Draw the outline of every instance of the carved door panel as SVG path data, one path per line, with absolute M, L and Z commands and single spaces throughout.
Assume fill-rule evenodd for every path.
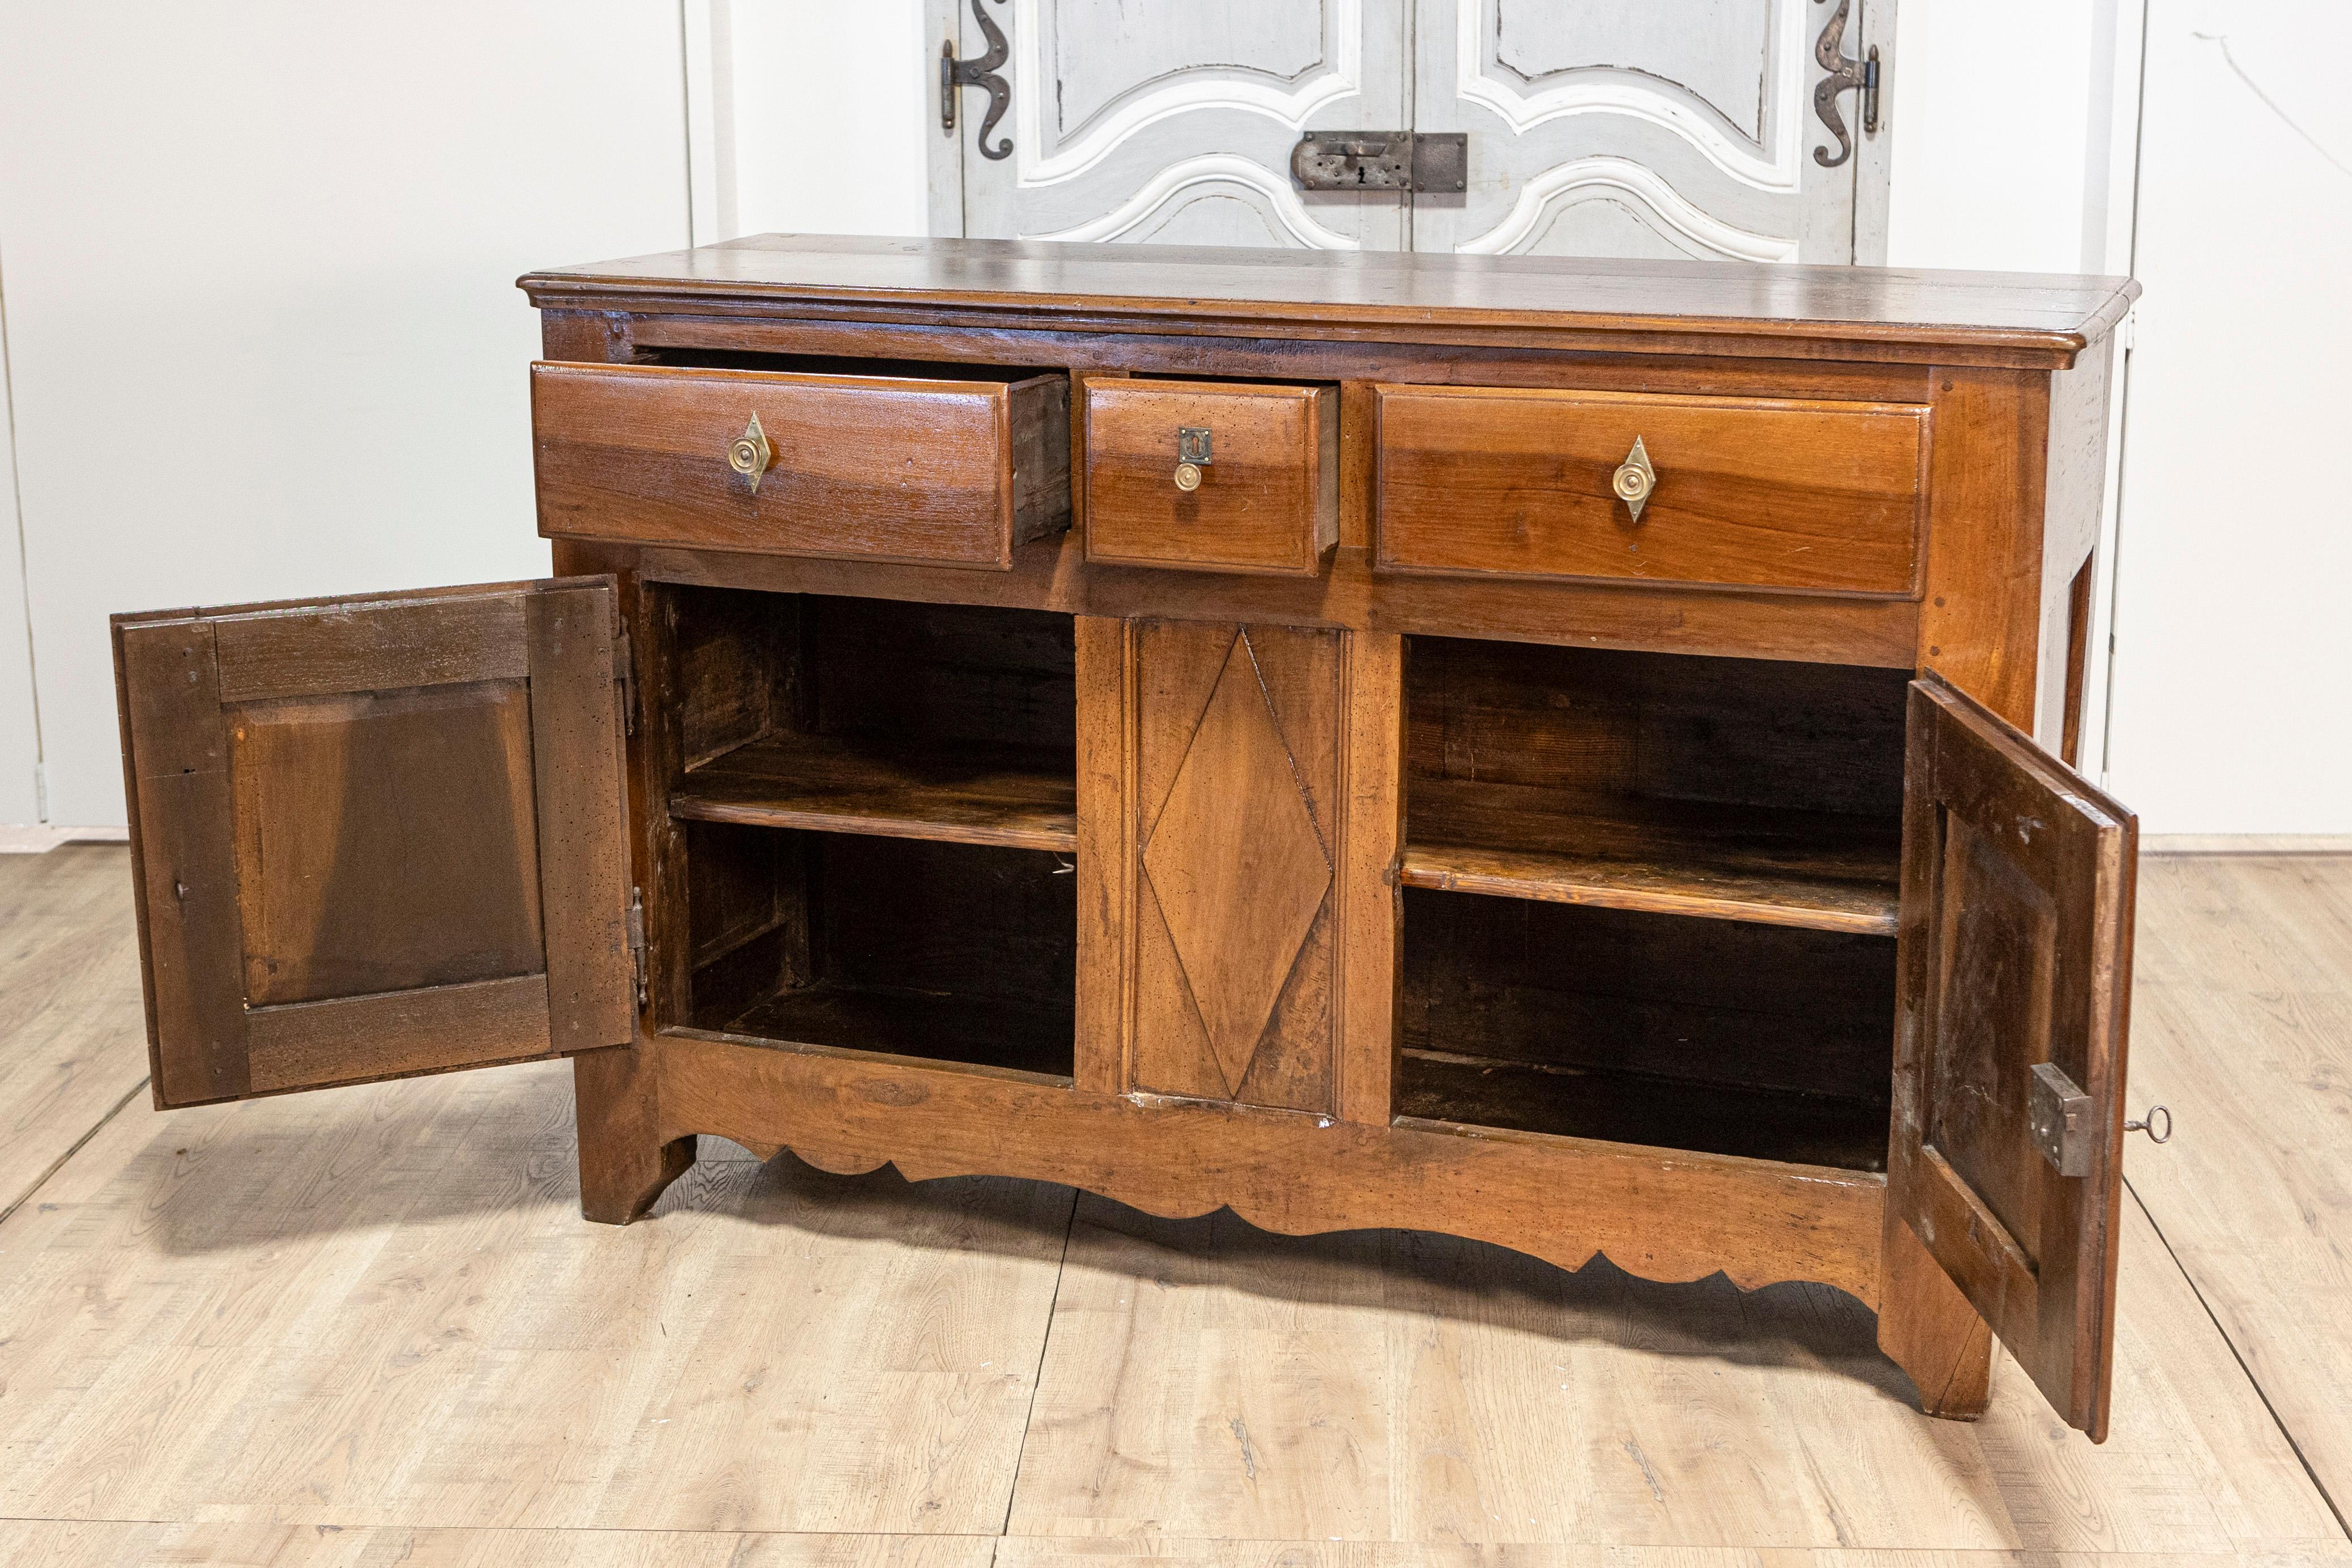
M 1931 674 L 1909 688 L 1888 1224 L 1907 1224 L 2067 1422 L 2104 1440 L 2111 1388 L 2137 832 L 2134 817 L 1979 704 Z
M 1010 87 L 1010 110 L 983 138 L 979 123 L 988 103 L 982 91 L 961 89 L 957 111 L 966 235 L 1285 247 L 1401 249 L 1404 242 L 1403 198 L 1398 193 L 1301 193 L 1289 175 L 1290 151 L 1304 130 L 1403 127 L 1410 119 L 1405 59 L 1409 0 L 1189 0 L 1184 4 L 1125 5 L 1083 0 L 957 0 L 961 54 L 985 57 L 993 28 L 1010 53 L 999 73 Z
M 1469 133 L 1469 189 L 1465 195 L 1416 197 L 1412 222 L 1414 250 L 1843 263 L 1855 260 L 1856 169 L 1866 163 L 1883 179 L 1879 162 L 1853 155 L 1824 167 L 1814 149 L 1839 159 L 1839 141 L 1815 115 L 1811 95 L 1826 73 L 1814 58 L 1815 39 L 1848 0 L 1649 0 L 1643 4 L 1509 5 L 1503 0 L 1421 0 L 1416 42 L 1416 131 Z M 1836 100 L 1849 136 L 1859 142 L 1857 93 Z M 1861 55 L 1859 2 L 1843 27 L 1844 53 Z
M 114 637 L 156 1103 L 170 1106 L 553 1055 L 629 1042 L 635 1015 L 613 580 L 595 578 L 116 618 Z
M 1335 1108 L 1335 1005 L 1341 818 L 1340 774 L 1342 633 L 1333 630 L 1147 621 L 1132 625 L 1129 648 L 1133 757 L 1131 842 L 1135 848 L 1130 1087 L 1158 1092 L 1327 1113 Z

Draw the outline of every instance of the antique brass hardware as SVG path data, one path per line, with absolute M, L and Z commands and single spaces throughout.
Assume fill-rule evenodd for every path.
M 756 493 L 761 477 L 772 461 L 772 450 L 755 413 L 751 418 L 744 431 L 729 447 L 727 458 L 730 468 L 747 478 L 751 492 Z
M 940 64 L 940 120 L 943 131 L 953 132 L 956 117 L 956 89 L 961 86 L 977 86 L 988 93 L 989 104 L 977 132 L 976 144 L 983 158 L 1001 161 L 1010 155 L 1013 145 L 1008 136 L 991 148 L 988 138 L 1009 108 L 1010 85 L 999 72 L 1009 58 L 1009 46 L 1003 33 L 982 8 L 982 0 L 971 0 L 971 9 L 989 46 L 983 55 L 959 60 L 953 38 L 943 42 Z
M 1290 161 L 1294 183 L 1305 190 L 1381 189 L 1433 193 L 1459 193 L 1466 191 L 1466 133 L 1441 133 L 1396 131 L 1309 131 L 1295 144 Z
M 1612 489 L 1628 507 L 1632 520 L 1637 523 L 1656 483 L 1656 475 L 1648 456 L 1643 439 L 1638 436 L 1629 455 L 1612 476 Z
M 2125 1133 L 2140 1132 L 2146 1133 L 2153 1143 L 2160 1145 L 2169 1143 L 2173 1130 L 2173 1119 L 2168 1106 L 2158 1103 L 2150 1106 L 2142 1118 L 2126 1120 L 2124 1124 Z M 2155 1131 L 2155 1123 L 2161 1116 L 2163 1130 L 2161 1134 Z
M 1880 51 L 1874 45 L 1861 61 L 1843 56 L 1843 38 L 1851 0 L 1836 0 L 1836 8 L 1816 40 L 1815 54 L 1817 62 L 1828 74 L 1814 86 L 1813 100 L 1816 116 L 1838 141 L 1839 152 L 1832 157 L 1823 147 L 1812 150 L 1815 162 L 1824 167 L 1837 167 L 1848 162 L 1854 146 L 1836 101 L 1843 90 L 1860 89 L 1861 127 L 1864 135 L 1874 135 L 1879 124 Z
M 1180 427 L 1178 431 L 1178 460 L 1173 477 L 1178 488 L 1188 493 L 1198 489 L 1204 477 L 1202 470 L 1213 465 L 1212 431 L 1206 427 Z

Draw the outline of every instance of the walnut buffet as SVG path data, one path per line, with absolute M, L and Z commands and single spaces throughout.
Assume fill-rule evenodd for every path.
M 156 1101 L 162 1107 L 568 1054 L 574 1061 L 583 1210 L 614 1224 L 642 1214 L 710 1134 L 843 1172 L 997 1173 L 1075 1184 L 1163 1215 L 1232 1209 L 1275 1232 L 1415 1227 L 1487 1239 L 1574 1269 L 1598 1253 L 1654 1280 L 1822 1281 L 1865 1301 L 1930 1413 L 1981 1412 L 1997 1336 L 2066 1421 L 2103 1437 L 2109 1410 L 2136 824 L 2073 772 L 2115 326 L 2137 290 L 2125 280 L 1758 267 L 772 236 L 522 278 L 544 332 L 531 380 L 539 530 L 553 541 L 556 580 L 118 618 L 115 630 Z

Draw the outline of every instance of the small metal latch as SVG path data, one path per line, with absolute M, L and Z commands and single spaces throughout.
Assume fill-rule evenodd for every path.
M 2090 1171 L 2092 1128 L 2092 1100 L 2056 1065 L 2043 1061 L 2032 1067 L 2028 1121 L 2037 1147 L 2063 1177 L 2086 1176 Z
M 637 1007 L 641 1011 L 647 1004 L 647 950 L 641 891 L 633 885 L 625 923 L 626 939 L 632 958 Z
M 1313 131 L 1302 136 L 1291 153 L 1291 171 L 1295 183 L 1304 190 L 1384 189 L 1426 193 L 1460 193 L 1466 190 L 1466 133 L 1439 133 L 1396 131 Z

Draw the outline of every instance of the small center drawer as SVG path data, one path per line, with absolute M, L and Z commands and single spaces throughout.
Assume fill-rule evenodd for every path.
M 1015 545 L 1068 528 L 1068 379 L 1063 375 L 941 367 L 937 375 L 894 375 L 539 362 L 532 366 L 532 412 L 541 533 L 758 552 L 1009 570 Z
M 1338 397 L 1335 388 L 1097 377 L 1083 382 L 1087 556 L 1091 562 L 1312 576 L 1337 536 Z
M 1924 405 L 1763 400 L 1538 390 L 1381 385 L 1376 390 L 1378 566 L 1391 570 L 1649 580 L 1691 585 L 1899 595 L 1915 591 L 1924 522 L 1928 411 Z

